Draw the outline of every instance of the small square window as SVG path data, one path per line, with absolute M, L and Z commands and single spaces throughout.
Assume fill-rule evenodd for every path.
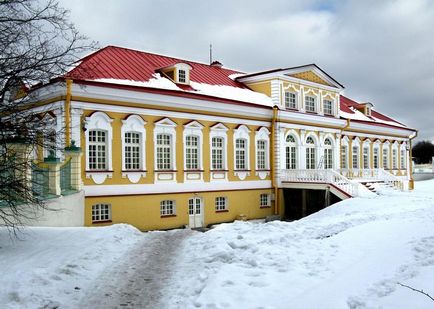
M 98 222 L 110 221 L 111 219 L 111 205 L 109 204 L 94 204 L 96 205 L 92 205 L 92 221 L 93 223 Z
M 333 115 L 333 102 L 330 100 L 324 100 L 323 103 L 324 114 L 331 115 Z
M 228 208 L 227 197 L 216 197 L 215 202 L 215 207 L 216 211 L 224 211 L 228 210 Z
M 269 194 L 260 194 L 260 207 L 270 207 L 271 205 L 271 195 Z

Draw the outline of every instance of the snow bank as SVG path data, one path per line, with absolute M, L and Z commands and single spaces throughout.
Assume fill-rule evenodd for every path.
M 92 282 L 96 277 L 126 252 L 142 237 L 142 233 L 128 225 L 120 224 L 108 227 L 88 228 L 42 228 L 38 227 L 26 228 L 20 236 L 20 240 L 11 240 L 5 228 L 0 229 L 0 264 L 2 268 L 0 279 L 0 303 L 3 308 L 57 308 L 60 304 L 62 308 L 74 308 L 84 290 L 92 290 Z
M 434 181 L 419 182 L 414 193 L 402 193 L 374 198 L 359 198 L 343 201 L 301 220 L 290 223 L 274 221 L 266 224 L 247 222 L 236 222 L 232 224 L 223 224 L 205 234 L 198 234 L 186 241 L 176 267 L 178 280 L 167 287 L 167 308 L 373 308 L 428 308 L 434 304 L 426 297 L 399 286 L 398 281 L 434 294 Z

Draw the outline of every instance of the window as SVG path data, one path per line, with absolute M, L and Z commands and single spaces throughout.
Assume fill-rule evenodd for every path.
M 168 170 L 172 169 L 171 159 L 172 157 L 172 139 L 171 135 L 167 134 L 157 134 L 157 145 L 156 149 L 157 165 L 157 170 Z
M 181 83 L 186 83 L 186 72 L 187 71 L 180 69 L 178 71 L 178 82 Z
M 224 139 L 221 137 L 213 137 L 212 140 L 212 151 L 211 149 L 212 155 L 212 169 L 215 170 L 223 170 L 224 168 Z
M 88 134 L 88 154 L 89 170 L 107 170 L 107 135 L 105 131 L 99 130 L 90 130 Z
M 228 210 L 227 199 L 227 197 L 216 197 L 215 200 L 215 210 L 218 211 L 224 211 Z
M 260 207 L 270 207 L 271 205 L 271 195 L 269 194 L 260 194 Z
M 370 168 L 369 165 L 369 145 L 368 147 L 364 147 L 363 150 L 363 167 L 364 169 L 368 169 Z
M 333 102 L 330 100 L 324 100 L 323 103 L 324 114 L 331 115 L 333 115 Z
M 186 138 L 186 154 L 185 152 L 186 160 L 186 169 L 189 170 L 196 170 L 200 168 L 199 163 L 199 140 L 198 136 L 190 135 L 189 134 Z
M 236 153 L 236 169 L 238 170 L 242 170 L 247 169 L 247 141 L 244 139 L 236 139 L 235 151 Z
M 290 109 L 295 109 L 297 108 L 296 99 L 296 95 L 295 93 L 286 91 L 285 94 L 285 108 Z
M 405 149 L 401 149 L 400 164 L 401 170 L 407 169 L 406 168 L 406 151 Z
M 374 168 L 379 168 L 379 150 L 378 148 L 374 148 L 373 151 L 373 164 Z
M 96 205 L 92 205 L 92 223 L 97 222 L 110 221 L 111 219 L 111 205 L 109 204 L 94 204 Z
M 315 145 L 314 141 L 312 137 L 308 137 L 306 140 L 306 169 L 315 169 L 316 161 L 316 152 Z
M 327 169 L 332 169 L 333 167 L 333 154 L 332 143 L 330 139 L 328 137 L 324 142 L 324 168 Z
M 315 104 L 315 98 L 311 96 L 305 96 L 305 110 L 308 112 L 314 112 L 316 111 Z
M 385 145 L 384 144 L 383 148 L 383 166 L 384 169 L 388 169 L 389 168 L 389 164 L 388 159 L 389 153 L 387 148 L 384 148 L 384 147 L 388 147 Z
M 176 215 L 175 206 L 175 201 L 173 200 L 164 200 L 160 202 L 160 216 L 171 216 Z
M 392 149 L 392 168 L 394 169 L 398 169 L 398 163 L 397 159 L 398 161 L 397 154 L 397 149 Z
M 267 167 L 267 163 L 266 165 L 267 159 L 267 154 L 266 156 L 267 150 L 267 141 L 263 140 L 258 140 L 257 143 L 257 169 L 260 170 L 265 170 Z
M 140 151 L 140 144 L 141 140 L 140 135 L 139 133 L 131 132 L 126 132 L 125 135 L 125 169 L 128 170 L 137 170 L 141 169 L 141 164 L 140 160 L 141 156 Z
M 354 169 L 358 169 L 359 167 L 359 147 L 357 146 L 353 146 L 352 149 L 352 168 Z
M 297 152 L 296 151 L 296 142 L 294 136 L 290 135 L 289 134 L 286 138 L 286 149 L 285 147 L 286 153 L 286 169 L 296 169 L 297 162 L 296 157 Z
M 341 166 L 343 169 L 347 169 L 348 167 L 348 146 L 344 145 L 343 145 L 341 149 L 341 157 L 342 161 L 341 162 Z

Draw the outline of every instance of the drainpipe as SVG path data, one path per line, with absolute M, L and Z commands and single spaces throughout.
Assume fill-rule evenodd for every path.
M 66 81 L 66 95 L 64 107 L 65 113 L 65 139 L 66 147 L 70 147 L 71 145 L 71 127 L 70 123 L 71 119 L 71 96 L 72 80 L 68 79 Z
M 413 190 L 414 188 L 413 170 L 412 151 L 412 140 L 416 138 L 418 135 L 418 131 L 415 131 L 415 133 L 413 137 L 410 137 L 409 144 L 409 172 L 410 176 L 409 183 L 409 190 Z
M 274 213 L 276 216 L 279 212 L 279 208 L 278 210 L 279 204 L 278 190 L 277 179 L 277 165 L 275 161 L 275 154 L 276 148 L 275 150 L 276 140 L 276 124 L 278 111 L 278 107 L 274 105 L 273 110 L 273 116 L 271 126 L 271 154 L 272 152 L 271 159 L 272 157 L 271 164 L 271 177 L 275 200 L 274 205 Z

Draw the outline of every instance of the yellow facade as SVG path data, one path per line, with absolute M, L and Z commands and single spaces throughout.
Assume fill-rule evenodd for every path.
M 290 76 L 304 80 L 320 84 L 324 85 L 331 86 L 330 84 L 311 71 L 305 71 L 307 72 L 303 72 L 292 74 Z
M 244 215 L 246 219 L 252 219 L 263 218 L 273 213 L 273 207 L 260 208 L 260 194 L 271 194 L 271 189 L 230 191 L 167 194 L 120 196 L 92 197 L 86 197 L 85 204 L 85 226 L 104 225 L 118 223 L 126 223 L 131 224 L 143 231 L 159 229 L 168 229 L 184 227 L 189 224 L 188 203 L 188 199 L 195 197 L 203 198 L 204 212 L 204 226 L 224 222 L 231 222 L 237 219 L 240 215 Z M 91 214 L 91 206 L 99 203 L 107 203 L 111 204 L 112 218 L 111 222 L 92 223 Z M 160 216 L 160 202 L 163 200 L 174 200 L 176 203 L 176 216 Z M 228 203 L 228 211 L 218 212 L 215 208 L 215 197 L 227 197 Z

